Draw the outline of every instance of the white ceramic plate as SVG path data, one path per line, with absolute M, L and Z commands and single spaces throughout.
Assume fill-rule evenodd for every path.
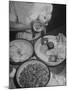
M 25 61 L 26 60 L 30 57 L 32 56 L 33 52 L 33 47 L 31 43 L 29 41 L 25 40 L 15 40 L 11 42 L 10 41 L 10 46 L 9 53 L 11 60 L 10 58 L 11 61 L 16 63 Z
M 43 45 L 41 43 L 41 38 L 38 39 L 35 44 L 34 49 L 36 54 L 38 58 L 45 62 L 47 65 L 51 66 L 55 66 L 59 64 L 65 60 L 65 56 L 66 52 L 65 54 L 66 50 L 65 48 L 66 48 L 65 44 L 60 43 L 59 45 L 56 38 L 56 36 L 48 35 L 43 37 L 48 39 L 48 41 L 53 42 L 54 46 L 54 48 L 50 50 L 48 50 L 47 45 Z M 57 55 L 59 59 L 58 58 L 56 62 L 53 62 L 49 61 L 50 54 L 51 55 Z M 46 40 L 45 43 L 46 44 Z

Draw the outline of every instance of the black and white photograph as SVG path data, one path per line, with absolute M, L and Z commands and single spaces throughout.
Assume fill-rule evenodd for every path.
M 33 88 L 46 87 L 65 86 L 66 86 L 66 4 L 60 4 L 48 3 L 34 2 L 16 1 L 9 1 L 9 87 L 10 89 L 25 88 Z

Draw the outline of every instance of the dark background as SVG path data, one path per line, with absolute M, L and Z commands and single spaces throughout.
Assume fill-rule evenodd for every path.
M 49 24 L 47 28 L 48 30 L 52 30 L 62 26 L 66 26 L 66 5 L 57 4 L 53 4 L 53 9 L 51 22 L 50 20 Z
M 66 5 L 60 4 L 53 4 L 53 8 L 52 17 L 48 25 L 46 31 L 47 29 L 47 34 L 51 34 L 54 35 L 59 33 L 60 32 L 64 34 L 65 36 L 66 34 Z M 16 31 L 11 31 L 12 28 L 10 28 L 9 32 L 10 30 L 10 35 L 9 33 L 10 37 L 10 41 L 14 39 L 15 39 L 16 33 L 19 31 L 17 30 L 18 31 L 14 30 Z

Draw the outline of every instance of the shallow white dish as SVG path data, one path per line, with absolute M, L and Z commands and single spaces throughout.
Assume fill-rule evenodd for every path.
M 45 43 L 45 45 L 42 45 L 41 42 L 41 38 L 38 39 L 35 44 L 34 48 L 36 56 L 43 61 L 48 65 L 51 66 L 55 66 L 61 63 L 65 60 L 66 50 L 66 48 L 65 43 L 60 42 L 59 44 L 57 41 L 57 40 L 56 36 L 48 35 L 43 37 L 48 39 L 48 42 L 53 42 L 54 46 L 54 48 L 50 50 L 48 50 L 46 43 L 46 41 L 44 41 Z M 53 62 L 49 61 L 50 54 L 51 55 L 57 55 L 57 57 L 58 57 L 56 62 Z
M 17 63 L 22 62 L 28 59 L 32 56 L 33 52 L 33 47 L 31 43 L 29 41 L 25 40 L 13 40 L 15 41 L 11 41 L 10 44 L 9 53 L 10 57 L 10 61 L 13 62 Z

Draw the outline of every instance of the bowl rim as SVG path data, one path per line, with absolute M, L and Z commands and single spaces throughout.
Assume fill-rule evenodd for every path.
M 42 61 L 38 59 L 30 59 L 27 61 L 22 62 L 20 66 L 17 68 L 15 76 L 16 84 L 17 82 L 18 87 L 22 88 L 18 81 L 17 76 L 18 71 L 23 64 L 29 62 L 36 61 L 37 63 L 37 61 L 44 65 L 45 65 L 48 70 L 49 75 L 48 76 L 48 80 L 46 84 L 45 83 L 45 87 L 48 83 L 50 79 L 51 75 L 50 74 L 50 70 L 46 63 L 45 63 Z
M 66 59 L 66 58 L 59 63 L 55 65 L 50 64 L 39 57 L 36 52 L 35 47 L 37 41 L 40 40 L 41 37 L 39 37 L 35 43 L 34 45 L 34 49 L 35 55 L 37 58 L 38 59 L 42 61 L 48 65 L 46 66 L 54 67 L 59 65 L 65 61 Z M 55 35 L 45 35 L 42 37 L 46 37 L 50 36 L 51 38 L 51 36 L 55 37 Z
M 12 60 L 8 60 L 10 61 L 10 64 L 15 65 L 20 65 L 22 62 L 27 61 L 32 57 L 34 52 L 34 48 L 31 42 L 32 41 L 30 41 L 26 39 L 16 39 L 10 42 L 10 43 L 14 41 L 20 41 L 18 40 L 22 41 L 23 41 L 23 40 L 28 42 L 31 46 L 32 50 L 32 52 L 31 56 L 27 59 L 20 62 L 14 62 L 10 57 L 10 56 L 9 54 L 9 59 L 10 59 Z M 10 44 L 9 47 L 10 49 Z

